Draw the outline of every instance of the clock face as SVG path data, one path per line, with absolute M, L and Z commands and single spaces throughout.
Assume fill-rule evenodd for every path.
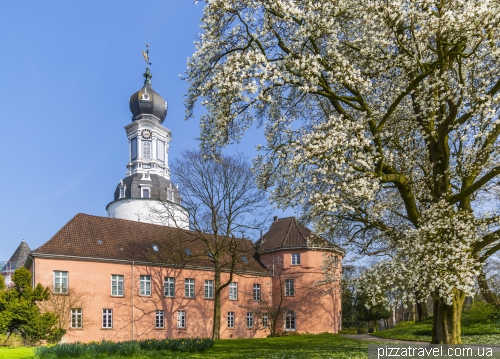
M 152 131 L 148 129 L 145 129 L 141 131 L 141 135 L 143 139 L 151 139 L 152 133 Z

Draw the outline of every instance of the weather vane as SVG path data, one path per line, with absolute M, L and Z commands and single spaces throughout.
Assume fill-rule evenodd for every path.
M 146 44 L 146 51 L 142 50 L 143 56 L 145 60 L 148 65 L 152 65 L 151 61 L 150 63 L 149 60 L 149 44 Z

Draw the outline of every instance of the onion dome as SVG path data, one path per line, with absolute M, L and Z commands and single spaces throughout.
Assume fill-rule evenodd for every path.
M 167 113 L 167 103 L 159 94 L 154 91 L 151 85 L 151 81 L 152 75 L 147 67 L 143 76 L 145 77 L 144 86 L 130 97 L 129 103 L 133 121 L 139 120 L 143 118 L 152 118 L 158 120 L 160 124 L 165 120 Z

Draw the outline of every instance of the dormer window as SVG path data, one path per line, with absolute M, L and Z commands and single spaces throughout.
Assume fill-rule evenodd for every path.
M 119 198 L 123 198 L 125 197 L 126 185 L 121 185 L 119 191 Z
M 156 246 L 158 245 L 153 244 L 152 247 L 153 251 L 158 252 L 159 250 L 160 249 Z
M 192 254 L 189 248 L 185 248 L 185 251 L 186 255 L 191 256 Z

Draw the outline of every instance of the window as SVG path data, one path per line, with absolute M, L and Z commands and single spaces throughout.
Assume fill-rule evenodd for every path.
M 195 283 L 194 279 L 185 279 L 185 297 L 190 298 L 194 298 L 195 294 Z
M 205 299 L 213 299 L 213 284 L 214 284 L 213 280 L 205 280 L 204 291 L 204 295 Z
M 165 144 L 163 141 L 159 140 L 157 140 L 157 159 L 161 162 L 165 162 Z
M 295 253 L 291 254 L 291 264 L 294 265 L 298 265 L 302 264 L 300 262 L 300 253 Z
M 131 159 L 132 161 L 137 159 L 137 137 L 133 137 L 135 138 L 132 138 L 130 144 L 131 142 Z
M 150 193 L 150 188 L 148 187 L 143 187 L 142 189 L 141 187 L 142 197 L 143 198 L 151 198 Z
M 234 323 L 235 313 L 233 312 L 228 312 L 228 328 L 234 328 Z
M 290 331 L 292 331 L 296 330 L 296 317 L 294 312 L 292 311 L 287 311 L 285 315 L 285 330 Z
M 140 292 L 139 294 L 143 296 L 150 296 L 151 294 L 151 276 L 147 275 L 141 275 L 140 278 Z
M 155 328 L 160 329 L 160 328 L 164 328 L 164 311 L 162 310 L 157 310 L 156 313 L 155 324 Z
M 158 246 L 154 244 L 152 246 L 153 251 L 158 252 L 159 250 Z
M 191 256 L 192 254 L 190 249 L 189 248 L 185 248 L 185 251 L 186 255 Z
M 74 308 L 76 309 L 71 309 L 71 328 L 82 328 L 82 309 L 80 308 Z
M 164 280 L 164 296 L 167 297 L 174 297 L 175 295 L 175 278 L 173 277 L 165 277 Z
M 237 283 L 233 282 L 229 284 L 229 300 L 237 300 L 238 298 L 238 290 Z
M 246 319 L 247 328 L 253 328 L 253 313 L 251 312 L 247 312 Z
M 119 198 L 124 198 L 125 196 L 126 186 L 124 185 L 122 186 L 120 186 L 120 191 Z
M 53 274 L 53 293 L 62 294 L 67 294 L 68 292 L 68 272 L 66 271 L 54 271 Z
M 338 263 L 339 261 L 338 256 L 334 256 L 333 261 L 333 263 L 334 267 L 338 267 Z
M 294 280 L 292 279 L 286 279 L 285 282 L 285 295 L 288 296 L 294 296 Z
M 142 157 L 146 159 L 150 159 L 151 157 L 151 141 L 142 141 Z
M 103 309 L 102 312 L 102 328 L 112 328 L 112 320 L 113 322 L 112 313 L 112 309 Z
M 267 314 L 264 314 L 262 318 L 262 327 L 264 328 L 268 328 L 269 324 L 269 318 Z
M 254 284 L 253 287 L 253 300 L 256 301 L 260 301 L 261 299 L 261 285 L 259 284 Z
M 177 320 L 177 328 L 186 328 L 186 315 L 185 311 L 178 311 Z
M 123 296 L 124 294 L 124 276 L 122 275 L 111 275 L 111 295 L 114 296 Z

